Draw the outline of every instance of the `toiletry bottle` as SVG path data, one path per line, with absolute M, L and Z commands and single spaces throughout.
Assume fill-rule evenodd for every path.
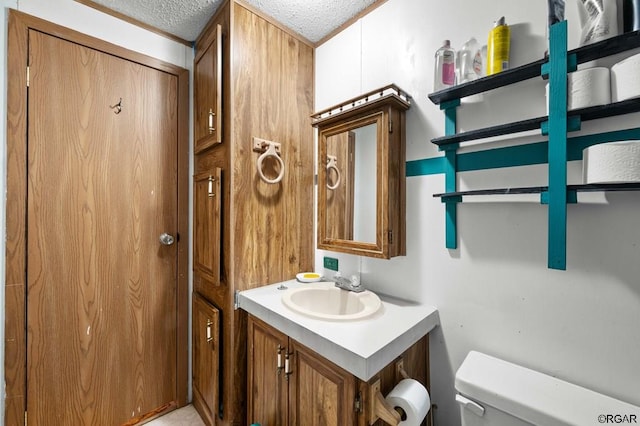
M 496 74 L 509 68 L 510 42 L 510 28 L 506 25 L 504 16 L 495 22 L 494 27 L 489 33 L 487 48 L 487 75 Z
M 478 51 L 474 59 L 474 69 L 476 73 L 480 78 L 486 76 L 487 50 L 487 46 L 485 43 Z
M 455 82 L 455 51 L 451 48 L 449 40 L 444 40 L 443 46 L 436 51 L 435 56 L 434 85 L 434 91 L 439 91 L 454 86 Z
M 481 77 L 481 73 L 477 72 L 476 67 L 476 60 L 480 60 L 480 49 L 476 39 L 472 37 L 464 43 L 458 52 L 456 65 L 459 71 L 458 74 L 459 77 L 458 84 L 460 84 L 474 80 Z

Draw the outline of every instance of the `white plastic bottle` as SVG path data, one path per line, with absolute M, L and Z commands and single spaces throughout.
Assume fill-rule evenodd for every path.
M 456 64 L 459 71 L 458 74 L 458 84 L 462 84 L 476 79 L 481 77 L 481 73 L 476 72 L 475 60 L 480 60 L 480 48 L 476 39 L 472 37 L 464 43 L 457 53 L 457 62 Z M 479 63 L 478 68 L 482 67 Z
M 451 47 L 450 40 L 444 40 L 443 46 L 436 51 L 435 56 L 434 83 L 434 92 L 449 88 L 455 85 L 455 51 Z

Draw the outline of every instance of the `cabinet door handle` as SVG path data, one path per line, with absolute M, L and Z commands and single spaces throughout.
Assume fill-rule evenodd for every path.
M 212 322 L 209 318 L 207 321 L 206 330 L 206 339 L 207 343 L 209 343 L 213 340 L 212 331 L 211 327 L 213 323 Z
M 287 353 L 285 356 L 285 377 L 287 381 L 289 380 L 289 376 L 293 373 L 290 367 L 290 355 L 292 355 L 291 353 Z
M 215 178 L 210 175 L 208 178 L 208 197 L 211 198 L 215 196 L 215 194 L 213 190 L 213 183 L 215 182 Z
M 208 115 L 208 126 L 209 134 L 211 134 L 215 131 L 214 122 L 214 118 L 216 114 L 214 113 L 212 109 L 210 109 Z
M 277 374 L 279 375 L 281 372 L 283 368 L 282 359 L 282 352 L 284 348 L 280 345 L 278 345 L 277 352 Z

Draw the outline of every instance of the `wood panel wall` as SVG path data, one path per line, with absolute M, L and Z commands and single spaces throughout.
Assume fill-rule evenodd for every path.
M 233 194 L 232 205 L 244 225 L 233 234 L 234 264 L 245 266 L 234 271 L 236 289 L 246 289 L 293 278 L 297 272 L 311 269 L 313 255 L 313 135 L 310 117 L 313 105 L 313 49 L 309 46 L 245 8 L 237 5 L 234 9 L 234 26 L 232 86 L 234 91 L 232 126 L 235 138 L 234 148 L 231 154 Z M 268 184 L 261 180 L 256 170 L 257 153 L 252 151 L 252 140 L 254 136 L 281 143 L 281 157 L 285 165 L 285 174 L 280 184 Z

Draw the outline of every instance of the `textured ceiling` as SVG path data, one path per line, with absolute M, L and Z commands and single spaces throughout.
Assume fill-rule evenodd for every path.
M 312 42 L 317 42 L 370 5 L 381 0 L 245 0 L 246 3 L 252 6 L 298 33 Z M 224 0 L 92 0 L 96 3 L 186 40 L 194 41 L 207 22 Z

